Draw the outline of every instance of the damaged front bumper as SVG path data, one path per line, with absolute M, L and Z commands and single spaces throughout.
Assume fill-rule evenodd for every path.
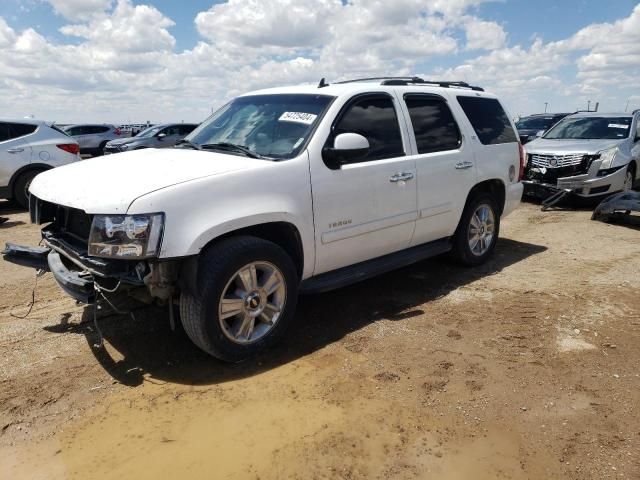
M 48 247 L 28 247 L 7 243 L 4 251 L 1 252 L 6 261 L 19 265 L 34 268 L 41 271 L 47 272 L 51 272 L 59 286 L 70 296 L 80 302 L 88 304 L 94 303 L 96 291 L 93 278 L 89 272 L 85 271 L 76 271 L 67 267 L 63 261 L 59 253 Z
M 590 168 L 588 173 L 577 175 L 558 178 L 554 181 L 545 180 L 545 175 L 549 169 L 533 168 L 528 169 L 527 178 L 523 180 L 525 196 L 544 199 L 557 192 L 565 191 L 583 198 L 593 198 L 619 191 L 623 188 L 627 166 L 623 166 L 610 173 L 604 175 L 596 168 Z

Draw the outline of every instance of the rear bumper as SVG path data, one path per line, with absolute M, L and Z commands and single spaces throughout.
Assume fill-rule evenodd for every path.
M 26 247 L 8 243 L 2 253 L 5 261 L 19 265 L 34 268 L 39 270 L 51 272 L 59 286 L 69 295 L 76 300 L 82 303 L 89 304 L 95 302 L 95 288 L 93 278 L 87 271 L 78 271 L 69 269 L 63 262 L 59 253 L 47 247 Z

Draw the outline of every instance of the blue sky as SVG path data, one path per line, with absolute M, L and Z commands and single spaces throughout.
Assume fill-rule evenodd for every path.
M 483 85 L 502 96 L 513 115 L 535 113 L 548 102 L 554 111 L 568 111 L 598 101 L 607 111 L 640 106 L 640 8 L 637 1 L 463 0 L 313 0 L 231 0 L 227 2 L 196 0 L 1 0 L 0 5 L 0 66 L 6 73 L 0 81 L 6 94 L 0 105 L 10 115 L 30 114 L 70 121 L 124 121 L 130 119 L 170 120 L 176 118 L 197 120 L 225 100 L 242 91 L 267 86 L 363 75 L 414 73 L 451 79 L 463 79 Z M 80 111 L 65 106 L 79 102 L 84 106 Z

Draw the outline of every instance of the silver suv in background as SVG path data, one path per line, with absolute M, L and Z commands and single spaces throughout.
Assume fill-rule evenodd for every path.
M 119 138 L 122 134 L 119 128 L 108 124 L 78 124 L 66 126 L 62 130 L 77 141 L 80 147 L 80 154 L 89 154 L 93 156 L 97 156 L 102 155 L 105 145 L 110 141 Z
M 167 124 L 157 125 L 146 129 L 136 135 L 135 137 L 123 138 L 109 142 L 105 145 L 104 153 L 107 154 L 146 148 L 165 148 L 174 146 L 180 140 L 193 131 L 199 125 L 190 123 L 181 123 L 177 124 Z
M 619 191 L 631 190 L 636 183 L 640 170 L 640 109 L 630 113 L 600 113 L 594 112 L 574 114 L 566 117 L 554 126 L 541 137 L 526 144 L 525 195 L 542 198 L 561 191 L 567 191 L 582 197 L 594 197 Z
M 56 127 L 39 120 L 27 119 L 0 119 L 0 198 L 13 199 L 24 208 L 28 207 L 28 190 L 32 180 L 38 174 L 46 170 L 80 160 L 78 143 Z

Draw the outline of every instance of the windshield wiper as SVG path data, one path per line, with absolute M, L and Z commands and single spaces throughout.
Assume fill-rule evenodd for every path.
M 218 143 L 204 144 L 200 146 L 202 150 L 203 149 L 208 149 L 217 150 L 215 149 L 233 151 L 241 153 L 251 158 L 262 159 L 266 158 L 245 146 L 235 144 L 227 142 L 220 142 Z
M 194 143 L 189 140 L 185 139 L 182 139 L 177 142 L 176 142 L 174 146 L 184 145 L 197 150 L 201 150 L 201 147 L 198 145 Z

